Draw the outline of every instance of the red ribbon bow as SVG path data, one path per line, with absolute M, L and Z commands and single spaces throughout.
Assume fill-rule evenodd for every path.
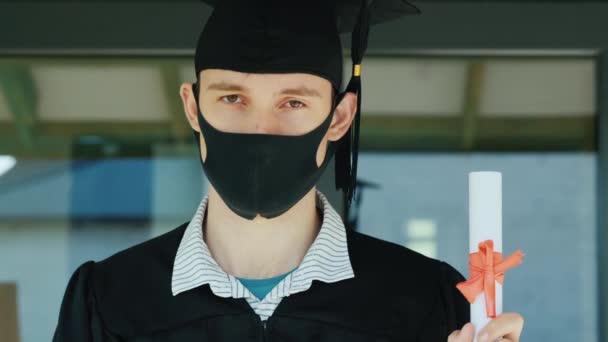
M 469 255 L 469 265 L 470 279 L 466 281 L 461 282 L 456 285 L 458 289 L 467 299 L 472 304 L 479 294 L 483 291 L 485 295 L 486 309 L 486 313 L 489 318 L 496 318 L 495 287 L 495 280 L 503 285 L 504 276 L 504 272 L 509 269 L 521 264 L 524 254 L 519 250 L 503 260 L 502 253 L 493 251 L 493 240 L 487 240 L 479 243 L 479 251 Z

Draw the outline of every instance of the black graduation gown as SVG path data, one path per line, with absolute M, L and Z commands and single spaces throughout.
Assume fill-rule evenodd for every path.
M 73 273 L 65 292 L 53 342 L 151 341 L 333 341 L 446 341 L 449 333 L 469 321 L 469 304 L 455 287 L 456 283 L 464 279 L 460 273 L 447 263 L 426 257 L 407 248 L 360 233 L 349 231 L 347 235 L 348 247 L 355 277 L 334 283 L 313 282 L 310 289 L 284 298 L 265 325 L 244 298 L 223 298 L 214 295 L 207 284 L 174 296 L 171 291 L 172 266 L 187 222 L 172 231 L 120 252 L 100 262 L 87 261 Z

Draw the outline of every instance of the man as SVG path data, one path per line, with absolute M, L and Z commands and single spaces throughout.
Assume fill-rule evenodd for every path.
M 259 1 L 227 0 L 217 4 L 199 39 L 195 58 L 196 84 L 182 83 L 180 90 L 186 117 L 195 134 L 203 168 L 210 182 L 209 193 L 203 198 L 192 220 L 161 236 L 121 252 L 105 260 L 82 264 L 70 279 L 63 302 L 54 341 L 465 341 L 472 341 L 473 330 L 468 317 L 469 304 L 454 286 L 464 278 L 449 264 L 423 256 L 404 247 L 346 229 L 339 214 L 314 185 L 335 153 L 337 184 L 345 191 L 348 205 L 353 194 L 356 174 L 357 129 L 360 106 L 360 63 L 364 53 L 369 25 L 391 18 L 390 11 L 412 12 L 416 7 L 399 1 L 377 1 L 374 6 L 362 2 L 350 7 L 350 2 L 313 1 L 303 4 L 274 0 Z M 518 341 L 524 321 L 516 312 L 498 316 L 480 334 L 478 341 L 492 341 L 502 336 L 507 341 Z M 342 58 L 339 37 L 340 27 L 353 27 L 353 50 L 354 74 L 345 91 L 341 91 Z

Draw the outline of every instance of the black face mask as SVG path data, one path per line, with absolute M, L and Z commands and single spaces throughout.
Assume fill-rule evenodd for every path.
M 283 214 L 297 203 L 318 181 L 335 152 L 336 142 L 328 141 L 326 154 L 321 166 L 317 166 L 316 159 L 317 150 L 331 123 L 336 106 L 346 93 L 340 94 L 339 99 L 333 102 L 331 111 L 325 120 L 313 130 L 305 134 L 297 136 L 223 132 L 216 129 L 207 122 L 201 112 L 198 99 L 198 88 L 196 82 L 193 87 L 197 104 L 198 122 L 206 143 L 207 155 L 205 161 L 201 159 L 201 163 L 207 177 L 221 198 L 232 211 L 242 217 L 251 220 L 258 214 L 266 218 L 272 218 Z M 200 157 L 200 139 L 198 132 L 194 132 L 198 147 Z

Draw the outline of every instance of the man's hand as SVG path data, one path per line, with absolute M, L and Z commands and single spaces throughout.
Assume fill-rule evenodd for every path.
M 519 313 L 503 313 L 490 321 L 478 334 L 477 339 L 478 342 L 491 342 L 497 340 L 504 342 L 518 342 L 524 325 L 524 319 Z M 448 342 L 469 342 L 473 341 L 474 329 L 473 324 L 469 322 L 463 326 L 461 330 L 454 330 L 448 337 Z

